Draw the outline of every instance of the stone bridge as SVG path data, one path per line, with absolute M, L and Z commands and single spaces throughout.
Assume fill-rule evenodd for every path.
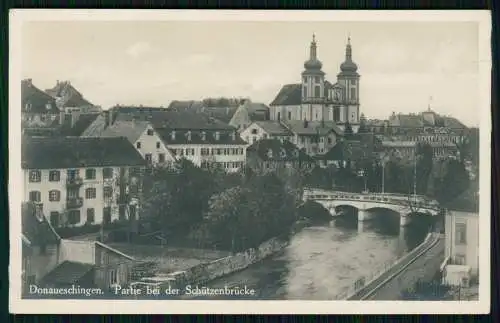
M 410 195 L 387 193 L 358 193 L 334 191 L 320 189 L 308 188 L 303 191 L 303 201 L 311 200 L 320 204 L 324 207 L 334 216 L 338 215 L 339 208 L 346 206 L 352 207 L 358 210 L 358 221 L 364 221 L 373 217 L 375 209 L 384 209 L 393 211 L 400 214 L 400 225 L 403 226 L 410 224 L 411 216 L 421 214 L 435 216 L 441 211 L 438 202 L 421 195 Z

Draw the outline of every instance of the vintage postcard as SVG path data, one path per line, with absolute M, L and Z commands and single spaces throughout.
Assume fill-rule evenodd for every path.
M 282 313 L 341 314 L 488 313 L 490 308 L 490 116 L 491 24 L 489 11 L 338 11 L 12 10 L 10 15 L 9 182 L 10 216 L 10 310 L 14 313 L 164 313 Z

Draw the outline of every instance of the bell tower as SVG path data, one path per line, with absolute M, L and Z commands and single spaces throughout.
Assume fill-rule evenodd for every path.
M 345 53 L 345 60 L 340 66 L 340 72 L 337 76 L 337 81 L 344 86 L 345 91 L 343 97 L 343 103 L 346 107 L 344 110 L 345 115 L 343 119 L 349 123 L 357 130 L 359 126 L 360 111 L 359 88 L 359 83 L 360 76 L 357 71 L 358 69 L 352 58 L 352 52 L 351 39 L 349 35 L 347 42 Z
M 317 45 L 315 36 L 313 33 L 312 40 L 310 47 L 310 52 L 309 59 L 304 62 L 304 70 L 302 73 L 302 102 L 307 103 L 322 102 L 324 99 L 325 90 L 324 89 L 324 78 L 325 74 L 322 70 L 322 63 L 318 60 L 317 55 Z

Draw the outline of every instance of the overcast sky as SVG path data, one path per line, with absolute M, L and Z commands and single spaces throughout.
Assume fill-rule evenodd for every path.
M 284 84 L 299 83 L 304 61 L 308 58 L 312 33 L 316 34 L 318 53 L 328 80 L 335 82 L 339 67 L 344 59 L 346 40 L 350 33 L 354 59 L 361 75 L 360 88 L 361 111 L 369 118 L 387 118 L 393 111 L 402 113 L 419 112 L 426 109 L 432 96 L 431 106 L 436 112 L 455 116 L 468 125 L 479 125 L 478 108 L 478 25 L 474 22 L 285 22 L 192 22 L 188 21 L 168 22 L 108 22 L 77 21 L 73 22 L 29 22 L 22 26 L 22 78 L 32 78 L 35 86 L 44 89 L 54 86 L 57 80 L 69 80 L 88 100 L 105 108 L 118 104 L 167 105 L 171 100 L 200 99 L 205 97 L 236 96 L 250 97 L 254 101 L 269 104 Z

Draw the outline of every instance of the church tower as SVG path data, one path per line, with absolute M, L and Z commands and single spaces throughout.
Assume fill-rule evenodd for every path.
M 359 126 L 359 120 L 360 116 L 359 109 L 360 105 L 359 96 L 359 82 L 360 76 L 357 71 L 358 67 L 352 60 L 352 50 L 350 37 L 349 36 L 346 47 L 345 60 L 340 66 L 341 71 L 337 76 L 338 83 L 343 85 L 345 90 L 344 95 L 343 94 L 345 108 L 343 112 L 345 113 L 343 120 L 347 120 L 352 126 L 355 133 Z
M 318 60 L 317 55 L 317 46 L 314 33 L 313 37 L 310 47 L 310 56 L 308 60 L 304 62 L 304 69 L 305 69 L 302 73 L 302 103 L 316 103 L 323 102 L 325 93 L 324 86 L 324 78 L 325 74 L 322 70 L 322 63 Z

